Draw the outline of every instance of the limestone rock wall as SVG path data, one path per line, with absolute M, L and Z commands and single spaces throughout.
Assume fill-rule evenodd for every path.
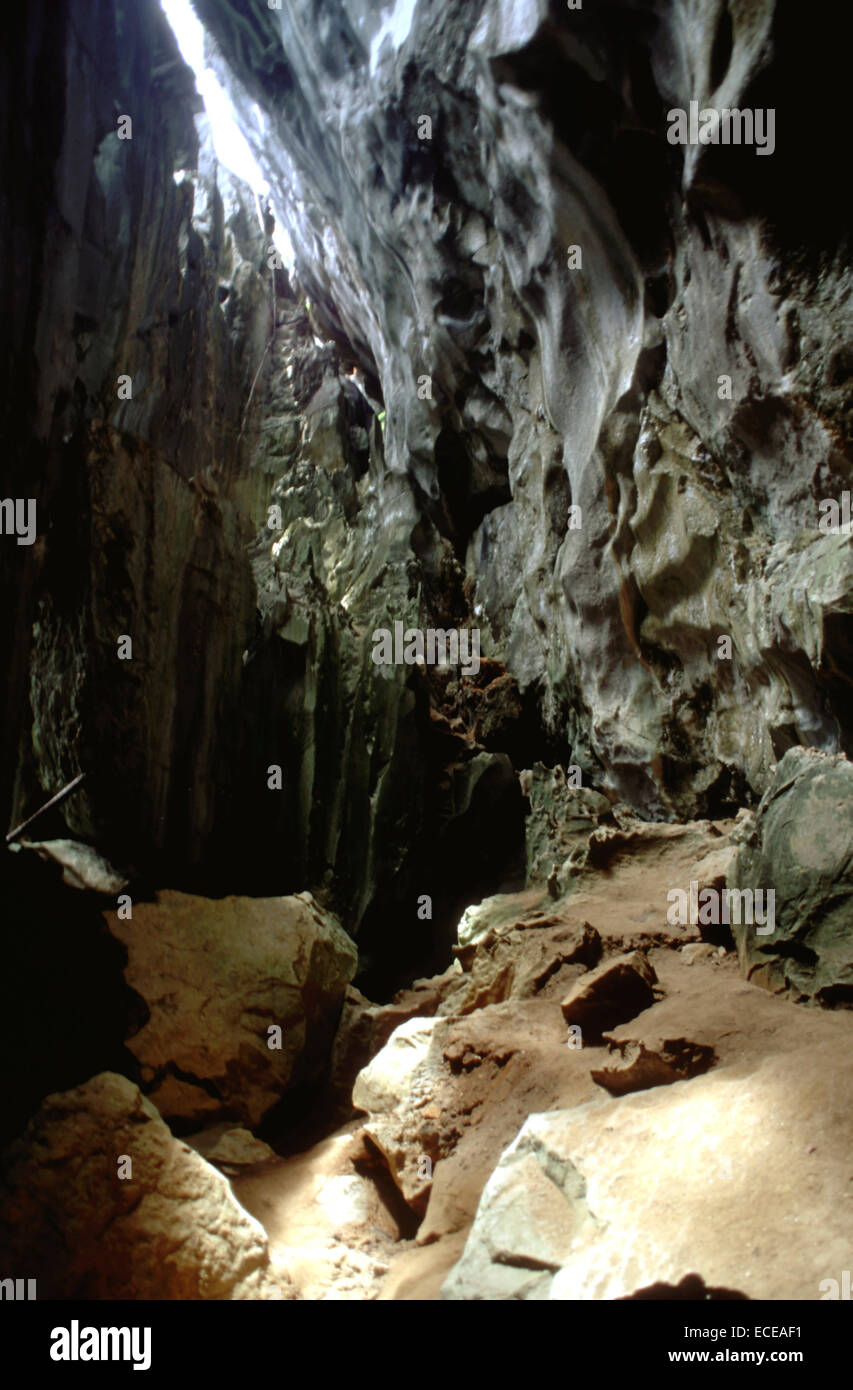
M 719 814 L 759 797 L 788 746 L 849 752 L 850 536 L 819 531 L 820 500 L 840 496 L 849 477 L 850 296 L 834 175 L 821 124 L 835 119 L 834 55 L 772 4 L 609 0 L 575 11 L 553 0 L 420 0 L 383 11 L 354 0 L 196 3 L 217 48 L 213 55 L 296 249 L 296 275 L 272 274 L 253 196 L 215 168 L 191 79 L 155 0 L 88 7 L 34 5 L 15 20 L 4 71 L 8 142 L 0 231 L 4 250 L 5 494 L 38 501 L 37 543 L 0 545 L 0 638 L 12 656 L 4 723 L 3 794 L 10 824 L 83 769 L 87 781 L 41 838 L 85 838 L 115 862 L 187 890 L 278 894 L 311 888 L 371 947 L 422 931 L 426 970 L 446 959 L 445 925 L 516 872 L 522 806 L 512 767 L 575 766 L 599 790 L 655 818 Z M 466 688 L 442 672 L 372 666 L 372 631 L 395 623 L 481 628 L 483 670 Z M 666 112 L 694 101 L 775 110 L 774 149 L 670 145 Z M 413 926 L 418 895 L 430 892 L 438 927 Z M 284 793 L 267 791 L 268 765 L 282 766 Z M 282 507 L 280 533 L 264 526 L 268 501 Z M 133 638 L 133 661 L 118 660 L 120 636 Z M 118 397 L 118 376 L 131 377 L 132 399 Z
M 241 693 L 241 774 L 236 791 L 246 852 L 246 891 L 278 890 L 284 872 L 291 887 L 307 884 L 329 896 L 347 928 L 360 935 L 363 952 L 378 961 L 393 936 L 392 960 L 410 956 L 422 969 L 439 968 L 450 945 L 445 934 L 480 885 L 487 891 L 512 875 L 512 857 L 521 850 L 522 797 L 507 753 L 523 714 L 504 666 L 486 661 L 471 682 L 460 683 L 457 670 L 374 663 L 374 631 L 395 625 L 454 628 L 469 619 L 462 569 L 444 538 L 427 535 L 405 479 L 393 497 L 385 484 L 384 436 L 370 382 L 353 370 L 333 342 L 318 341 L 311 299 L 301 292 L 280 297 L 262 425 L 252 464 L 257 477 L 275 476 L 269 499 L 272 523 L 262 526 L 249 549 L 257 588 L 258 626 L 246 654 Z M 268 762 L 282 767 L 282 795 L 263 792 Z M 417 917 L 418 897 L 427 892 L 432 915 Z
M 418 892 L 430 891 L 449 930 L 467 893 L 497 888 L 520 834 L 521 799 L 504 748 L 516 714 L 511 677 L 493 662 L 468 695 L 399 666 L 379 672 L 371 660 L 373 627 L 400 619 L 452 626 L 471 620 L 462 567 L 449 540 L 425 524 L 408 480 L 388 490 L 379 385 L 369 372 L 352 377 L 352 352 L 337 349 L 307 292 L 269 264 L 269 235 L 251 191 L 217 167 L 199 98 L 156 0 L 93 7 L 83 22 L 64 4 L 53 19 L 38 5 L 15 36 L 22 61 L 6 74 L 40 203 L 12 149 L 3 231 L 20 280 L 8 286 L 7 492 L 37 500 L 37 542 L 30 548 L 3 537 L 4 632 L 14 656 L 5 734 L 4 791 L 11 825 L 84 770 L 87 780 L 40 835 L 92 841 L 108 859 L 158 885 L 270 895 L 311 887 L 327 893 L 351 930 L 373 913 L 375 935 L 397 930 L 388 914 L 413 921 Z M 43 114 L 33 93 L 41 64 L 53 64 L 57 76 Z M 427 923 L 412 948 L 426 969 L 440 961 Z M 441 883 L 424 882 L 423 864 L 445 858 Z M 273 533 L 266 525 L 268 503 L 282 507 L 282 527 Z M 449 827 L 467 819 L 467 837 L 445 847 Z M 281 768 L 281 793 L 268 789 L 269 766 Z M 429 709 L 443 703 L 456 721 L 432 720 Z M 118 658 L 122 637 L 132 639 L 131 660 Z
M 71 833 L 93 839 L 123 862 L 143 863 L 164 854 L 185 866 L 201 862 L 234 779 L 241 656 L 254 628 L 254 582 L 245 548 L 258 518 L 258 489 L 248 472 L 258 413 L 245 407 L 272 328 L 271 281 L 252 195 L 216 168 L 199 98 L 158 5 L 98 3 L 90 7 L 34 5 L 17 17 L 2 74 L 5 125 L 20 134 L 7 145 L 0 232 L 3 244 L 4 495 L 36 499 L 38 537 L 30 547 L 2 537 L 3 649 L 13 653 L 4 727 L 3 801 L 11 824 L 82 770 L 88 778 L 64 812 Z M 118 659 L 119 638 L 132 638 L 132 660 Z
M 819 532 L 820 500 L 840 497 L 849 478 L 850 292 L 826 131 L 840 113 L 840 57 L 827 52 L 819 30 L 774 4 L 610 0 L 576 10 L 554 0 L 473 0 L 453 6 L 434 0 L 376 10 L 358 0 L 284 0 L 279 11 L 254 1 L 238 21 L 229 0 L 197 0 L 196 8 L 221 45 L 220 67 L 251 139 L 250 103 L 264 109 L 267 133 L 254 144 L 285 216 L 315 313 L 373 382 L 386 412 L 382 476 L 377 482 L 381 532 L 390 546 L 418 524 L 422 550 L 442 537 L 464 566 L 484 630 L 570 761 L 649 815 L 680 816 L 729 808 L 765 789 L 773 762 L 795 742 L 847 750 L 851 726 L 843 672 L 850 641 L 849 537 Z M 774 109 L 774 147 L 669 144 L 667 111 L 696 102 L 721 108 Z

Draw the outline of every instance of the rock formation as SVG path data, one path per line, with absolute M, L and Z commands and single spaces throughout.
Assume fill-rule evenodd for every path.
M 851 325 L 848 273 L 834 238 L 836 215 L 817 179 L 824 137 L 787 75 L 816 59 L 815 39 L 768 2 L 741 16 L 722 4 L 637 6 L 619 2 L 573 9 L 537 0 L 474 4 L 463 20 L 438 0 L 417 0 L 392 36 L 359 0 L 332 0 L 320 24 L 307 0 L 252 12 L 261 65 L 223 0 L 198 0 L 222 53 L 218 67 L 239 111 L 260 105 L 276 138 L 253 142 L 287 223 L 314 312 L 380 391 L 386 415 L 378 493 L 389 496 L 381 551 L 421 530 L 415 550 L 429 570 L 448 542 L 467 577 L 493 652 L 535 697 L 544 725 L 563 741 L 570 761 L 649 814 L 715 812 L 767 787 L 768 766 L 794 742 L 849 749 L 843 676 L 851 576 L 849 543 L 820 529 L 822 499 L 839 498 L 851 473 L 845 411 Z M 670 109 L 762 107 L 770 93 L 778 137 L 773 149 L 668 142 Z M 807 229 L 790 201 L 788 179 L 805 150 L 818 201 Z
M 290 1086 L 310 1081 L 323 1072 L 331 1047 L 346 986 L 357 968 L 357 950 L 332 916 L 320 912 L 309 895 L 274 900 L 227 898 L 219 901 L 163 892 L 154 904 L 139 904 L 132 920 L 125 925 L 116 914 L 109 914 L 109 930 L 128 947 L 127 983 L 143 999 L 149 1019 L 127 1042 L 140 1065 L 144 1088 L 165 1119 L 191 1125 L 226 1115 L 257 1126 Z
M 833 132 L 845 126 L 846 53 L 824 27 L 771 0 L 464 0 L 192 0 L 205 57 L 265 183 L 246 184 L 217 154 L 209 83 L 190 70 L 158 0 L 36 0 L 14 11 L 0 61 L 0 217 L 4 494 L 0 499 L 0 648 L 8 659 L 0 786 L 9 832 L 0 870 L 5 926 L 0 1048 L 8 1070 L 0 1119 L 0 1279 L 37 1271 L 44 1297 L 321 1300 L 811 1299 L 848 1264 L 853 1219 L 847 1093 L 853 996 L 851 707 L 853 297 Z
M 277 1286 L 268 1278 L 269 1253 L 266 1235 L 233 1198 L 226 1180 L 171 1134 L 153 1106 L 124 1078 L 106 1072 L 73 1091 L 47 1097 L 22 1138 L 6 1153 L 0 1183 L 3 1210 L 0 1244 L 5 1261 L 32 1272 L 42 1298 L 135 1299 L 214 1299 L 279 1297 Z
M 853 768 L 844 756 L 825 756 L 815 750 L 791 749 L 780 762 L 752 820 L 742 830 L 740 847 L 729 872 L 728 885 L 733 892 L 760 890 L 773 896 L 773 931 L 761 938 L 740 913 L 732 928 L 742 963 L 750 979 L 774 990 L 788 989 L 797 998 L 814 998 L 823 1003 L 853 1003 L 853 939 L 850 934 L 853 885 L 850 850 L 853 839 Z

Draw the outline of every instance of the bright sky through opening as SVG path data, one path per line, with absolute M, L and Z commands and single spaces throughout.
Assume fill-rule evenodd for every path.
M 197 88 L 202 98 L 210 122 L 215 152 L 221 164 L 251 187 L 257 196 L 264 197 L 269 193 L 269 187 L 244 136 L 239 129 L 229 98 L 211 69 L 204 65 L 204 29 L 188 0 L 159 0 L 175 36 L 182 56 L 195 74 Z M 293 250 L 286 232 L 281 225 L 277 215 L 273 241 L 286 265 L 293 267 Z

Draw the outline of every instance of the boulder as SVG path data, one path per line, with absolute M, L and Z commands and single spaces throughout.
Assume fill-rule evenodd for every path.
M 732 923 L 742 969 L 750 980 L 771 990 L 789 992 L 796 1000 L 812 999 L 823 1005 L 853 1005 L 853 766 L 843 754 L 829 755 L 800 747 L 789 750 L 781 760 L 752 820 L 743 821 L 741 842 L 726 881 L 730 889 L 754 891 L 774 892 L 774 931 L 759 935 L 754 924 Z
M 174 1138 L 150 1101 L 130 1081 L 114 1073 L 102 1073 L 76 1089 L 46 1097 L 24 1133 L 0 1158 L 0 1263 L 3 1269 L 36 1277 L 40 1299 L 155 1299 L 208 1300 L 282 1297 L 268 1273 L 269 1253 L 265 1230 L 238 1204 L 226 1179 L 186 1144 Z
M 410 988 L 399 991 L 388 1005 L 374 1004 L 352 985 L 347 988 L 342 1012 L 332 1051 L 329 1084 L 333 1096 L 341 1110 L 351 1112 L 350 1103 L 353 1085 L 358 1074 L 384 1046 L 397 1026 L 410 1018 L 434 1016 L 444 996 L 452 992 L 462 973 L 460 964 L 455 961 L 442 975 L 414 981 Z
M 438 1121 L 440 1107 L 434 1101 L 441 1088 L 442 1056 L 440 1042 L 447 1030 L 447 1020 L 414 1018 L 397 1027 L 381 1051 L 357 1077 L 353 1091 L 353 1106 L 370 1114 L 364 1130 L 382 1154 L 406 1202 L 421 1214 L 425 1209 L 432 1183 L 432 1166 L 444 1153 Z
M 656 980 L 655 971 L 641 951 L 635 951 L 620 956 L 612 957 L 580 978 L 563 1001 L 561 1007 L 567 1024 L 580 1026 L 583 1035 L 590 1041 L 600 1041 L 603 1031 L 631 1019 L 655 1002 L 654 987 Z
M 785 1055 L 762 1055 L 753 1068 L 715 1071 L 688 1082 L 561 1111 L 531 1115 L 487 1182 L 464 1252 L 443 1286 L 444 1299 L 529 1299 L 610 1300 L 694 1288 L 693 1294 L 772 1300 L 818 1300 L 824 1279 L 847 1267 L 853 1236 L 853 1193 L 849 1168 L 853 1121 L 847 1101 L 853 1081 L 853 1057 L 841 1051 L 828 1069 L 825 1040 Z M 548 1180 L 548 1201 L 536 1196 Z
M 605 1066 L 591 1070 L 591 1078 L 614 1096 L 674 1083 L 704 1073 L 715 1063 L 714 1049 L 682 1037 L 662 1039 L 655 1045 L 649 1046 L 640 1040 L 613 1044 L 617 1057 Z
M 357 969 L 357 949 L 332 915 L 321 910 L 308 893 L 271 899 L 227 898 L 215 900 L 164 891 L 151 903 L 135 903 L 131 921 L 121 920 L 115 912 L 105 913 L 109 929 L 128 949 L 127 982 L 146 1002 L 150 1019 L 127 1043 L 141 1067 L 143 1087 L 166 1118 L 197 1125 L 215 1118 L 239 1120 L 249 1127 L 256 1126 L 290 1086 L 315 1079 L 328 1060 L 346 987 Z

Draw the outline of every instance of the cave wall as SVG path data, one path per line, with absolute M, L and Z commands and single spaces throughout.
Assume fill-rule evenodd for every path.
M 246 655 L 241 691 L 241 776 L 237 786 L 245 891 L 278 891 L 284 874 L 289 885 L 307 884 L 329 902 L 361 944 L 363 963 L 381 994 L 402 974 L 444 967 L 455 922 L 467 903 L 519 875 L 523 850 L 522 797 L 509 753 L 518 756 L 524 716 L 515 685 L 501 664 L 486 661 L 469 683 L 449 669 L 375 665 L 373 633 L 396 622 L 452 627 L 469 617 L 462 572 L 449 541 L 425 533 L 412 489 L 403 478 L 395 497 L 387 488 L 383 429 L 368 384 L 358 384 L 336 344 L 318 339 L 310 302 L 302 291 L 280 296 L 260 433 L 252 463 L 258 476 L 276 475 L 268 500 L 280 515 L 259 530 L 250 549 L 257 590 L 258 626 Z M 269 761 L 282 769 L 282 793 L 257 792 Z M 424 892 L 430 896 L 430 914 L 415 911 Z
M 3 650 L 12 654 L 3 732 L 3 801 L 11 825 L 83 770 L 87 780 L 63 810 L 65 826 L 126 864 L 201 863 L 228 806 L 239 750 L 237 719 L 242 655 L 255 628 L 255 587 L 247 552 L 269 484 L 254 477 L 248 461 L 257 431 L 257 408 L 246 405 L 272 329 L 272 293 L 263 237 L 250 193 L 216 166 L 199 97 L 158 4 L 23 6 L 3 55 L 4 165 L 0 234 L 6 274 L 3 285 L 4 495 L 37 500 L 37 538 L 31 547 L 1 538 Z M 132 638 L 132 660 L 117 657 L 122 635 Z
M 403 477 L 395 500 L 387 488 L 377 383 L 352 380 L 352 352 L 341 354 L 283 270 L 271 268 L 269 237 L 251 191 L 217 165 L 194 82 L 155 0 L 33 10 L 18 19 L 4 70 L 20 138 L 7 142 L 2 231 L 20 273 L 7 281 L 4 355 L 14 387 L 6 399 L 6 494 L 37 500 L 37 539 L 31 548 L 6 535 L 1 548 L 4 643 L 14 653 L 4 731 L 4 803 L 12 826 L 83 771 L 86 781 L 61 808 L 36 822 L 35 838 L 73 837 L 94 844 L 144 891 L 164 883 L 210 893 L 274 894 L 312 887 L 342 914 L 378 966 L 389 933 L 402 942 L 383 989 L 395 980 L 404 957 L 414 970 L 444 960 L 451 923 L 468 900 L 511 876 L 523 843 L 520 793 L 497 726 L 512 726 L 515 708 L 500 667 L 486 669 L 468 698 L 453 686 L 454 727 L 436 712 L 445 690 L 408 666 L 378 671 L 371 659 L 373 627 L 406 616 L 452 625 L 468 616 L 461 569 L 449 540 L 424 532 L 420 555 L 411 540 L 421 521 L 415 493 Z M 5 892 L 21 909 L 33 875 L 3 857 Z M 436 916 L 416 918 L 417 893 L 430 892 Z M 280 533 L 265 526 L 270 501 L 283 509 Z M 281 792 L 268 786 L 271 765 L 282 769 Z M 427 871 L 438 855 L 444 863 L 439 882 Z M 124 637 L 132 639 L 131 660 L 118 655 Z
M 315 314 L 379 389 L 386 414 L 378 546 L 449 544 L 465 569 L 489 649 L 536 699 L 543 727 L 587 775 L 648 814 L 665 817 L 729 809 L 762 791 L 775 760 L 791 743 L 849 749 L 850 546 L 848 537 L 819 532 L 819 504 L 849 484 L 850 300 L 844 238 L 827 134 L 842 117 L 840 56 L 821 31 L 781 5 L 709 1 L 589 4 L 578 10 L 543 0 L 368 6 L 357 0 L 283 0 L 281 6 L 194 0 L 220 47 L 219 67 L 285 217 Z M 670 145 L 666 112 L 690 104 L 775 109 L 775 148 Z M 265 137 L 247 117 L 252 102 L 265 112 Z M 732 638 L 732 660 L 719 659 L 719 637 Z M 581 246 L 582 268 L 569 268 L 568 247 Z M 569 506 L 581 507 L 581 529 L 569 528 Z M 422 115 L 431 119 L 431 139 L 418 138 Z M 417 388 L 430 375 L 431 399 Z
M 270 270 L 253 194 L 217 167 L 191 78 L 155 0 L 33 7 L 15 18 L 4 63 L 6 132 L 0 215 L 4 254 L 5 495 L 38 500 L 37 543 L 0 545 L 1 638 L 11 657 L 3 733 L 3 796 L 11 825 L 81 770 L 87 781 L 48 829 L 90 840 L 118 863 L 197 891 L 322 891 L 371 955 L 398 932 L 428 959 L 461 906 L 516 875 L 522 805 L 514 772 L 541 758 L 581 765 L 585 781 L 664 819 L 730 810 L 762 792 L 774 761 L 793 743 L 849 749 L 850 537 L 818 531 L 818 504 L 849 481 L 850 300 L 832 154 L 820 132 L 835 120 L 835 53 L 772 4 L 601 3 L 578 11 L 542 0 L 376 7 L 348 1 L 196 0 L 214 43 L 212 61 L 231 95 L 297 253 L 295 278 Z M 480 625 L 484 669 L 464 687 L 441 672 L 372 665 L 372 632 L 397 621 L 422 627 Z M 669 145 L 667 109 L 691 101 L 777 107 L 775 152 Z M 433 926 L 414 916 L 419 893 L 435 898 Z M 283 510 L 280 534 L 264 524 L 270 500 Z M 284 771 L 283 794 L 267 790 L 268 765 Z M 117 659 L 122 634 L 133 637 L 133 661 Z M 133 118 L 133 140 L 118 139 L 120 115 Z M 132 377 L 132 400 L 118 398 L 119 375 Z M 799 62 L 799 87 L 779 78 Z

